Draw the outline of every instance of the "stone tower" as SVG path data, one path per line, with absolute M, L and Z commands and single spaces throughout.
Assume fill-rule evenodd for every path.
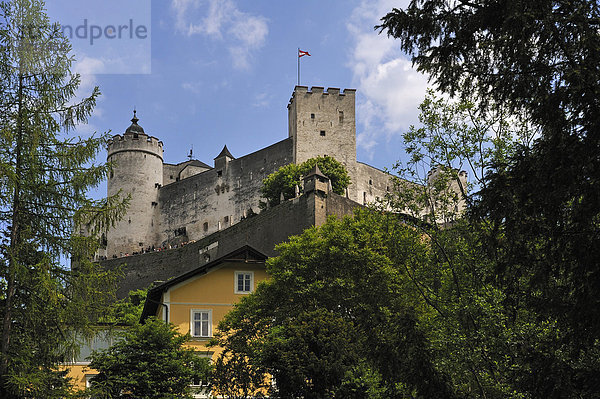
M 326 222 L 327 216 L 327 200 L 330 190 L 330 181 L 328 177 L 323 174 L 316 164 L 311 171 L 303 178 L 304 192 L 307 197 L 308 208 L 315 226 L 320 226 Z
M 346 89 L 341 93 L 339 88 L 328 88 L 325 92 L 323 87 L 312 87 L 310 91 L 304 86 L 296 86 L 288 106 L 289 124 L 289 137 L 293 138 L 294 146 L 293 159 L 295 163 L 301 163 L 312 157 L 327 155 L 331 156 L 345 165 L 351 177 L 355 176 L 356 154 L 355 101 L 355 89 Z
M 111 196 L 121 192 L 122 198 L 130 194 L 130 202 L 126 215 L 112 228 L 107 233 L 107 257 L 118 256 L 139 252 L 156 242 L 158 222 L 158 191 L 163 183 L 163 143 L 155 137 L 148 136 L 138 122 L 135 110 L 134 116 L 131 120 L 132 124 L 127 129 L 123 135 L 115 135 L 108 143 L 108 150 L 107 161 L 113 164 L 113 171 L 109 177 L 107 184 L 107 195 Z

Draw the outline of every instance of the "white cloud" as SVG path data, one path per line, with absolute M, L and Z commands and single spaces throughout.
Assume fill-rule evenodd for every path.
M 84 56 L 73 65 L 72 72 L 80 74 L 80 84 L 73 98 L 71 99 L 70 104 L 74 104 L 89 96 L 93 92 L 94 87 L 98 85 L 97 78 L 97 74 L 102 72 L 106 67 L 105 62 L 100 59 Z M 84 136 L 89 136 L 101 130 L 94 124 L 90 122 L 86 124 L 78 124 L 76 127 L 77 134 Z M 97 104 L 92 113 L 91 120 L 102 117 L 104 112 L 101 104 L 103 100 L 101 95 L 97 100 Z
M 408 2 L 401 4 L 392 0 L 364 0 L 353 12 L 348 28 L 354 44 L 349 63 L 354 75 L 354 79 L 360 94 L 357 106 L 358 135 L 357 142 L 360 147 L 372 155 L 372 149 L 383 140 L 389 140 L 407 130 L 410 125 L 418 122 L 418 106 L 424 98 L 427 85 L 427 78 L 412 68 L 410 60 L 399 50 L 399 43 L 385 34 L 379 34 L 372 28 L 380 22 L 380 18 L 395 7 L 405 7 Z
M 185 82 L 181 85 L 183 89 L 195 94 L 200 94 L 205 86 L 199 81 L 187 81 L 189 82 Z
M 232 0 L 172 0 L 172 5 L 175 15 L 175 29 L 186 36 L 201 35 L 224 42 L 228 50 L 235 68 L 240 69 L 245 69 L 249 68 L 253 52 L 263 47 L 269 31 L 266 17 L 253 15 L 240 10 Z
M 255 96 L 253 106 L 257 108 L 265 108 L 269 106 L 270 102 L 271 95 L 267 92 L 265 91 L 260 93 Z
M 95 86 L 96 78 L 96 74 L 100 72 L 104 69 L 104 63 L 101 59 L 84 56 L 81 60 L 76 62 L 73 67 L 73 71 L 80 74 L 82 78 L 80 88 L 91 88 Z

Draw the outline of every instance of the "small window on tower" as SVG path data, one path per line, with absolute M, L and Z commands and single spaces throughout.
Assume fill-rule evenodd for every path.
M 320 132 L 320 136 L 326 136 L 326 134 L 325 130 L 321 130 Z
M 315 120 L 313 119 L 315 119 L 315 114 L 313 113 L 311 113 L 311 119 Z
M 217 172 L 217 176 L 221 177 L 222 175 L 222 171 L 220 170 L 218 171 Z
M 203 225 L 203 229 L 205 232 L 208 231 L 208 222 L 205 222 Z
M 343 111 L 339 111 L 339 123 L 343 123 L 344 118 L 344 114 Z

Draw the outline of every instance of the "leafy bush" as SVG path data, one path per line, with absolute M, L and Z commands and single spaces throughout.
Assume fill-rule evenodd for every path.
M 331 182 L 333 191 L 337 194 L 342 195 L 345 193 L 345 189 L 350 185 L 351 181 L 347 171 L 343 164 L 329 156 L 318 157 L 309 159 L 300 165 L 294 164 L 285 165 L 275 172 L 271 174 L 263 180 L 263 186 L 261 190 L 263 196 L 267 202 L 261 202 L 261 209 L 268 207 L 279 205 L 282 193 L 285 200 L 295 197 L 295 187 L 297 186 L 301 189 L 301 183 L 302 177 L 307 175 L 317 164 L 321 172 L 329 178 Z

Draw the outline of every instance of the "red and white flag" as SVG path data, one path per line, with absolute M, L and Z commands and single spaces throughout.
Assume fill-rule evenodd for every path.
M 298 52 L 298 57 L 300 58 L 306 55 L 307 56 L 311 56 L 308 51 L 303 51 L 299 49 Z

